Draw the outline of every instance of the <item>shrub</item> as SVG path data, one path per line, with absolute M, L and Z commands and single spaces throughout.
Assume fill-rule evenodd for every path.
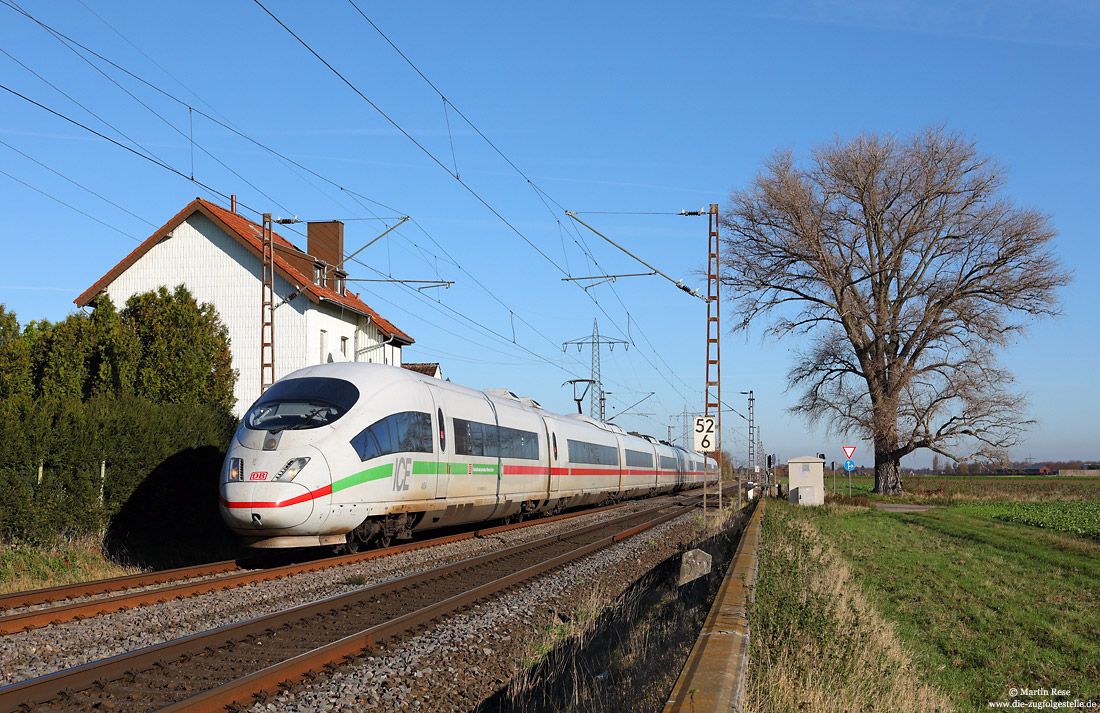
M 160 405 L 133 396 L 116 399 L 94 398 L 84 403 L 74 397 L 51 399 L 10 398 L 0 402 L 0 538 L 8 542 L 47 543 L 58 537 L 69 539 L 84 535 L 102 533 L 148 476 L 176 455 L 207 447 L 223 455 L 236 424 L 230 415 L 210 406 Z M 187 490 L 197 473 L 188 473 L 181 482 L 180 492 Z M 216 458 L 207 457 L 203 468 L 217 472 Z M 206 497 L 216 502 L 216 486 Z

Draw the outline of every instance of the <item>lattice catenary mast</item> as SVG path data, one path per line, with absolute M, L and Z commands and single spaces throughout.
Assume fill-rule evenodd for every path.
M 710 415 L 712 408 L 715 416 L 715 450 L 721 461 L 721 402 L 720 325 L 720 264 L 719 259 L 718 204 L 710 204 L 708 215 L 708 281 L 707 304 L 707 345 L 705 415 Z M 719 468 L 718 479 L 719 509 L 722 509 L 722 474 Z
M 597 319 L 594 320 L 592 337 L 572 340 L 563 343 L 563 351 L 570 345 L 576 345 L 579 349 L 586 344 L 592 347 L 592 373 L 591 377 L 594 387 L 591 393 L 590 406 L 590 415 L 594 418 L 598 418 L 601 422 L 605 421 L 603 393 L 600 371 L 600 359 L 599 352 L 601 344 L 607 344 L 613 350 L 614 344 L 623 344 L 628 350 L 629 346 L 629 341 L 616 338 L 601 337 L 598 332 Z
M 260 352 L 261 362 L 260 376 L 261 380 L 260 393 L 262 394 L 275 381 L 275 352 L 274 299 L 274 246 L 271 213 L 264 213 L 262 217 L 262 268 L 261 329 L 261 348 Z

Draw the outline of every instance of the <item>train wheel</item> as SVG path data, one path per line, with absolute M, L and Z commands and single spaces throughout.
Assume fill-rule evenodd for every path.
M 384 548 L 389 547 L 393 539 L 393 535 L 382 530 L 376 537 L 374 541 L 377 548 Z
M 348 554 L 354 554 L 359 552 L 361 544 L 354 530 L 347 534 L 345 544 L 343 547 L 344 552 Z

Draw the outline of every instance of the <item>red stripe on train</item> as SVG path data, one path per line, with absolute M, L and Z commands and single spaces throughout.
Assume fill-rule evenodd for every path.
M 302 503 L 327 495 L 331 495 L 331 485 L 327 485 L 323 487 L 285 501 L 275 501 L 269 502 L 257 501 L 253 502 L 247 501 L 240 501 L 230 502 L 221 497 L 220 500 L 225 507 L 233 509 L 246 508 L 280 508 Z

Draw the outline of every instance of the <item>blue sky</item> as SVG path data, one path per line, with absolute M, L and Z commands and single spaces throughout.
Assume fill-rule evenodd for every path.
M 1060 234 L 1055 250 L 1075 272 L 1060 319 L 1037 324 L 1003 359 L 1030 398 L 1036 423 L 1015 457 L 1100 460 L 1096 274 L 1100 266 L 1094 217 L 1100 186 L 1097 116 L 1100 112 L 1100 4 L 1093 2 L 916 2 L 632 3 L 356 3 L 447 98 L 449 106 L 348 2 L 264 4 L 404 130 L 407 138 L 251 1 L 162 3 L 26 0 L 25 11 L 181 100 L 173 101 L 100 62 L 102 69 L 162 117 L 143 107 L 55 38 L 8 6 L 0 6 L 0 83 L 177 170 L 172 172 L 0 90 L 0 234 L 4 247 L 0 300 L 22 320 L 62 318 L 74 308 L 72 300 L 196 195 L 227 203 L 185 177 L 237 198 L 248 209 L 304 219 L 345 219 L 347 249 L 356 249 L 384 230 L 382 221 L 362 219 L 410 214 L 416 220 L 362 253 L 370 268 L 396 278 L 454 280 L 452 288 L 417 291 L 392 283 L 358 282 L 362 298 L 416 339 L 406 361 L 440 361 L 451 380 L 478 388 L 507 387 L 562 412 L 574 408 L 566 379 L 588 377 L 591 353 L 560 345 L 591 333 L 594 318 L 603 334 L 634 341 L 600 355 L 610 416 L 655 392 L 617 423 L 663 437 L 682 422 L 670 414 L 699 410 L 703 382 L 705 306 L 658 277 L 625 278 L 586 290 L 561 277 L 644 272 L 644 268 L 565 216 L 562 209 L 596 212 L 581 218 L 674 278 L 702 288 L 698 272 L 705 267 L 706 219 L 672 214 L 727 200 L 777 147 L 806 153 L 814 144 L 866 130 L 905 133 L 940 121 L 971 134 L 1009 169 L 1008 196 L 1049 213 Z M 842 461 L 841 442 L 786 413 L 795 396 L 785 391 L 794 343 L 766 343 L 754 333 L 724 336 L 724 400 L 745 414 L 744 390 L 754 390 L 765 449 L 783 458 L 820 452 Z M 325 180 L 296 169 L 187 107 L 191 106 L 307 167 Z M 745 453 L 744 420 L 726 414 L 724 445 Z M 854 444 L 857 463 L 872 463 L 868 444 Z M 502 217 L 496 216 L 442 167 L 451 170 Z M 355 265 L 352 277 L 379 278 L 368 266 Z M 927 465 L 932 456 L 917 453 L 904 464 Z

